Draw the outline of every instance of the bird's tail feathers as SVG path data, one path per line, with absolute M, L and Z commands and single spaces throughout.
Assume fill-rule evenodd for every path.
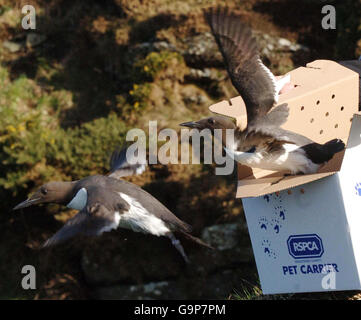
M 186 232 L 180 230 L 178 231 L 186 237 L 184 238 L 186 238 L 194 242 L 195 242 L 200 245 L 208 248 L 213 250 L 215 248 L 211 246 L 200 239 L 194 236 L 193 236 Z
M 326 150 L 330 153 L 332 153 L 334 154 L 343 150 L 344 150 L 345 146 L 345 144 L 342 140 L 338 139 L 334 139 L 327 142 L 323 145 Z
M 336 153 L 341 151 L 345 149 L 345 145 L 343 141 L 339 139 L 334 139 L 329 141 L 324 144 L 313 143 L 303 146 L 302 149 L 304 149 L 308 156 L 314 163 L 321 164 L 330 160 Z

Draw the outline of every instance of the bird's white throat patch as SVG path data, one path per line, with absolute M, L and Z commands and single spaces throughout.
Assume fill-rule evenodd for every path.
M 73 199 L 67 204 L 67 207 L 70 208 L 77 210 L 81 210 L 86 206 L 88 195 L 87 196 L 87 191 L 85 188 L 81 188 L 77 193 Z

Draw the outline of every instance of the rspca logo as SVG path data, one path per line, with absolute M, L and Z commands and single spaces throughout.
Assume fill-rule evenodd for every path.
M 287 243 L 289 253 L 292 257 L 296 259 L 313 258 L 318 258 L 322 256 L 324 252 L 323 243 L 322 245 L 322 240 L 318 235 L 314 234 L 306 234 L 302 235 L 292 235 L 288 238 Z

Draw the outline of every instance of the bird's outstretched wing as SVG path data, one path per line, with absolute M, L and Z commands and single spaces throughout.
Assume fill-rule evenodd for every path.
M 144 172 L 146 168 L 146 164 L 141 164 L 137 163 L 133 164 L 133 153 L 127 156 L 127 152 L 128 148 L 124 146 L 122 149 L 118 148 L 114 150 L 111 156 L 110 161 L 110 171 L 109 177 L 113 178 L 118 179 L 125 176 L 136 175 L 140 174 Z
M 281 127 L 287 120 L 289 115 L 289 108 L 287 102 L 278 106 L 274 107 L 271 111 L 264 115 L 256 117 L 250 125 L 249 123 L 248 127 L 249 131 L 260 131 L 267 134 L 272 133 L 272 131 L 276 129 Z
M 67 221 L 64 226 L 43 244 L 43 247 L 47 247 L 55 245 L 75 236 L 79 234 L 89 236 L 95 236 L 112 229 L 116 228 L 118 224 L 114 221 L 114 214 L 101 204 L 97 202 L 91 205 L 87 205 L 84 209 L 80 211 L 72 218 Z
M 230 13 L 227 8 L 219 8 L 214 9 L 212 8 L 204 12 L 206 20 L 210 26 L 213 35 L 218 45 L 224 59 L 228 73 L 234 86 L 242 97 L 245 103 L 247 111 L 247 121 L 250 125 L 257 117 L 265 115 L 271 108 L 277 100 L 276 83 L 275 78 L 269 69 L 264 65 L 260 59 L 256 41 L 252 36 L 251 29 L 243 23 L 240 16 Z

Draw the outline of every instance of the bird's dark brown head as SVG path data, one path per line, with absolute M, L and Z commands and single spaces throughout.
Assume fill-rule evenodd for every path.
M 190 127 L 189 128 L 201 130 L 205 129 L 209 129 L 213 132 L 216 129 L 236 129 L 236 125 L 234 121 L 230 118 L 221 116 L 213 116 L 211 117 L 205 118 L 198 121 L 194 121 L 182 123 L 181 122 L 180 126 Z
M 13 208 L 13 210 L 16 210 L 28 207 L 36 204 L 47 203 L 67 203 L 71 200 L 73 193 L 73 188 L 74 184 L 71 182 L 64 182 L 58 181 L 60 182 L 50 182 L 43 185 L 33 194 L 26 200 L 22 202 Z

